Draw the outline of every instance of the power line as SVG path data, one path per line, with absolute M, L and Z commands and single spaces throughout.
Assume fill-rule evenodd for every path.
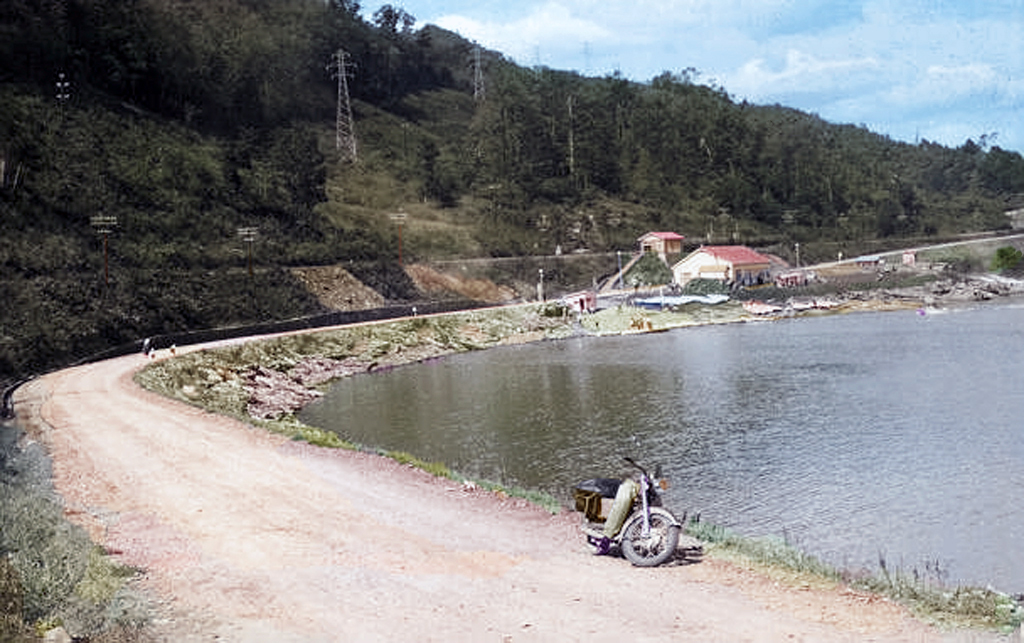
M 352 64 L 349 60 L 348 54 L 342 48 L 331 56 L 331 61 L 327 67 L 338 81 L 337 96 L 336 127 L 336 148 L 342 155 L 343 159 L 352 162 L 357 162 L 357 147 L 347 81 L 351 73 Z

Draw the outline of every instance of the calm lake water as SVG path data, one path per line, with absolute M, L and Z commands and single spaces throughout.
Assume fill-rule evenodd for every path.
M 877 569 L 879 558 L 908 570 L 939 569 L 944 581 L 986 584 L 1015 593 L 1024 587 L 1024 305 L 994 305 L 936 313 L 889 312 L 683 329 L 660 334 L 566 340 L 465 354 L 343 381 L 304 412 L 301 419 L 367 445 L 411 452 L 423 458 L 443 461 L 466 475 L 548 490 L 567 500 L 569 486 L 583 478 L 623 474 L 621 454 L 663 464 L 672 484 L 666 504 L 747 535 L 776 535 L 841 567 Z

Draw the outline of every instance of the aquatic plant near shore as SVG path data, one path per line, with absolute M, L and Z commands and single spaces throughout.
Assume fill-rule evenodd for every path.
M 945 584 L 936 566 L 931 567 L 923 574 L 918 571 L 890 570 L 884 556 L 880 556 L 878 573 L 855 573 L 839 570 L 815 557 L 800 550 L 777 538 L 746 538 L 717 525 L 700 521 L 698 517 L 687 524 L 686 533 L 708 544 L 709 554 L 732 560 L 744 560 L 764 568 L 775 576 L 781 571 L 794 573 L 802 583 L 809 578 L 828 583 L 843 584 L 853 589 L 862 590 L 888 598 L 906 606 L 921 618 L 945 626 L 984 628 L 1008 633 L 1024 624 L 1024 606 L 1010 595 L 987 588 L 957 586 L 952 588 Z

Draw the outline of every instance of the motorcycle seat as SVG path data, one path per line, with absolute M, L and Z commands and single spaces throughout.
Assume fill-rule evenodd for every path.
M 615 498 L 622 480 L 607 478 L 595 478 L 578 483 L 574 488 L 580 491 L 595 493 L 604 498 Z

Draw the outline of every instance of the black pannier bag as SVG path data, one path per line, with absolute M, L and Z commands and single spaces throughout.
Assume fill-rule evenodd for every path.
M 573 495 L 575 503 L 575 510 L 584 513 L 587 519 L 592 522 L 604 522 L 606 518 L 606 512 L 615 496 L 621 483 L 620 479 L 600 478 L 595 478 L 578 483 L 573 489 Z M 602 498 L 609 501 L 603 503 Z

